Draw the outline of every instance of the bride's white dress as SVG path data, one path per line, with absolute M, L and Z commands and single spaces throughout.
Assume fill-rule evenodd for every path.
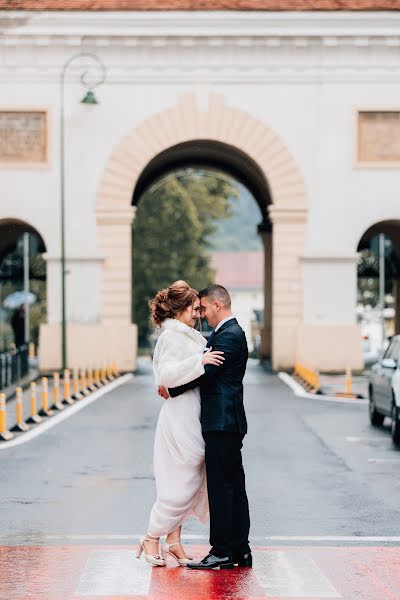
M 199 388 L 185 392 L 181 396 L 164 401 L 159 416 L 156 430 L 154 448 L 154 468 L 157 492 L 157 499 L 151 511 L 148 533 L 154 536 L 160 537 L 174 531 L 189 517 L 195 517 L 204 522 L 208 519 L 208 501 L 206 485 L 204 457 L 204 441 L 202 436 L 200 420 L 200 397 Z M 176 319 L 167 319 L 164 323 L 154 351 L 153 368 L 157 385 L 168 387 L 175 387 L 189 382 L 204 374 L 203 357 L 206 341 L 200 333 Z

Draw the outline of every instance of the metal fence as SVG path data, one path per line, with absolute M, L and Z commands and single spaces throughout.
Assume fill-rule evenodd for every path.
M 5 388 L 21 380 L 29 371 L 28 352 L 28 345 L 24 345 L 5 353 L 0 354 L 0 390 Z

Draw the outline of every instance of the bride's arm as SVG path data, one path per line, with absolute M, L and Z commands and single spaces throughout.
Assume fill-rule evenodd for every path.
M 203 354 L 201 350 L 194 354 L 184 359 L 180 358 L 180 347 L 182 343 L 182 335 L 170 334 L 159 338 L 157 351 L 156 380 L 157 385 L 161 385 L 167 387 L 176 387 L 192 381 L 198 378 L 204 373 Z

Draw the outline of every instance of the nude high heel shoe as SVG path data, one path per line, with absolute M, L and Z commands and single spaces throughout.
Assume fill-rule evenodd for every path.
M 147 562 L 153 566 L 166 566 L 165 560 L 159 555 L 153 555 L 147 554 L 144 545 L 144 541 L 158 541 L 145 536 L 140 538 L 138 548 L 137 547 L 136 559 L 140 559 L 143 552 Z
M 184 567 L 188 565 L 193 559 L 194 558 L 189 556 L 185 558 L 180 559 L 170 550 L 173 546 L 181 544 L 181 541 L 170 544 L 164 544 L 162 547 L 162 555 L 164 559 L 165 563 L 167 563 L 167 555 L 171 556 L 174 560 L 178 562 L 179 566 Z

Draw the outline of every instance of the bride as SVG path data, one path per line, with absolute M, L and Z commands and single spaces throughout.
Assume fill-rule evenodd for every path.
M 151 511 L 148 534 L 140 539 L 137 554 L 139 559 L 144 551 L 146 561 L 155 566 L 165 566 L 168 554 L 181 566 L 185 566 L 192 560 L 185 552 L 180 542 L 182 524 L 190 517 L 195 517 L 204 522 L 208 519 L 208 503 L 204 459 L 204 441 L 202 436 L 200 420 L 200 398 L 199 387 L 174 398 L 169 398 L 164 402 L 159 415 L 155 436 L 154 451 L 154 468 L 157 492 L 157 499 Z M 149 304 L 153 324 L 162 327 L 154 352 L 153 367 L 157 386 L 176 387 L 192 381 L 202 375 L 206 364 L 221 365 L 224 359 L 221 352 L 206 351 L 206 339 L 193 327 L 200 316 L 200 302 L 197 291 L 193 289 L 184 281 L 176 281 L 168 289 L 160 290 Z M 160 555 L 159 540 L 163 535 L 167 536 Z

